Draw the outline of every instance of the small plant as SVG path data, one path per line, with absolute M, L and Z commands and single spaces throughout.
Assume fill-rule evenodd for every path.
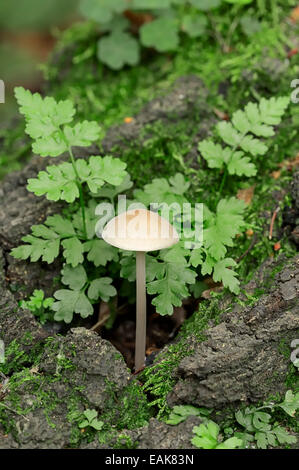
M 219 189 L 219 196 L 221 195 L 228 175 L 246 176 L 249 177 L 256 175 L 257 169 L 251 158 L 266 154 L 268 147 L 265 142 L 260 140 L 261 137 L 267 138 L 271 137 L 275 134 L 274 127 L 280 123 L 283 115 L 290 102 L 289 97 L 273 98 L 267 100 L 262 98 L 259 104 L 254 103 L 250 103 L 246 106 L 244 111 L 239 110 L 233 114 L 231 122 L 223 121 L 217 124 L 216 130 L 225 147 L 210 140 L 205 140 L 200 143 L 198 148 L 202 156 L 207 162 L 209 168 L 216 168 L 223 171 L 223 175 Z
M 191 441 L 193 445 L 201 449 L 232 449 L 239 448 L 242 444 L 242 440 L 236 437 L 235 436 L 223 441 L 219 440 L 220 427 L 213 421 L 209 420 L 205 424 L 201 424 L 193 428 L 193 432 L 195 435 Z
M 65 201 L 71 206 L 62 214 L 50 215 L 43 224 L 32 226 L 32 233 L 23 237 L 24 244 L 12 250 L 12 255 L 19 259 L 52 263 L 60 255 L 64 260 L 61 281 L 66 287 L 54 293 L 55 302 L 51 305 L 55 320 L 70 323 L 75 312 L 85 318 L 93 314 L 93 305 L 101 299 L 107 301 L 117 293 L 110 274 L 132 281 L 136 280 L 135 258 L 132 252 L 125 251 L 121 253 L 115 248 L 96 236 L 97 217 L 95 211 L 99 198 L 111 203 L 118 194 L 131 188 L 132 184 L 124 162 L 110 156 L 92 156 L 87 159 L 74 158 L 72 146 L 88 146 L 100 138 L 99 126 L 93 121 L 74 122 L 75 110 L 70 100 L 57 102 L 52 98 L 43 98 L 38 94 L 32 94 L 22 88 L 16 88 L 16 97 L 26 121 L 26 131 L 33 139 L 33 151 L 43 156 L 57 157 L 62 154 L 68 155 L 70 160 L 54 165 L 50 165 L 35 178 L 28 179 L 28 190 L 39 196 L 44 195 L 51 201 Z M 192 286 L 200 276 L 213 275 L 214 281 L 220 282 L 232 292 L 238 295 L 240 288 L 234 259 L 227 255 L 228 249 L 234 246 L 234 238 L 246 228 L 244 217 L 245 203 L 233 196 L 221 198 L 227 176 L 250 176 L 256 173 L 255 163 L 249 160 L 249 156 L 254 157 L 267 151 L 268 145 L 256 136 L 271 137 L 274 133 L 274 126 L 279 124 L 289 101 L 288 97 L 268 100 L 261 100 L 260 105 L 249 103 L 244 111 L 238 111 L 233 115 L 232 123 L 222 122 L 218 124 L 217 129 L 225 147 L 210 140 L 201 141 L 199 147 L 210 168 L 224 171 L 215 210 L 204 204 L 202 215 L 194 208 L 182 218 L 182 206 L 189 201 L 190 183 L 183 174 L 176 174 L 168 179 L 157 178 L 143 188 L 134 191 L 134 201 L 149 207 L 155 203 L 161 216 L 167 204 L 171 208 L 174 226 L 181 235 L 179 243 L 169 249 L 146 254 L 146 287 L 158 314 L 171 316 L 174 306 L 179 307 L 192 290 Z M 203 219 L 203 241 L 201 247 L 192 249 L 192 238 L 197 216 Z
M 172 425 L 176 425 L 180 423 L 185 421 L 189 416 L 195 416 L 206 417 L 210 415 L 212 411 L 206 408 L 198 408 L 191 405 L 182 405 L 180 406 L 175 406 L 172 411 L 171 411 L 167 420 L 166 421 L 167 424 Z
M 235 412 L 234 416 L 237 425 L 243 427 L 245 431 L 239 432 L 236 426 L 223 429 L 223 433 L 232 436 L 225 440 L 220 441 L 219 437 L 221 429 L 219 425 L 212 421 L 209 417 L 213 410 L 203 408 L 199 408 L 189 405 L 175 406 L 166 420 L 166 424 L 176 425 L 184 421 L 190 416 L 198 416 L 202 419 L 203 423 L 193 428 L 194 436 L 191 441 L 196 447 L 204 449 L 228 449 L 243 448 L 256 445 L 258 448 L 265 449 L 270 446 L 274 447 L 285 444 L 293 444 L 297 442 L 296 437 L 289 434 L 285 429 L 274 422 L 272 413 L 278 409 L 284 410 L 290 417 L 294 418 L 299 409 L 299 392 L 295 393 L 288 389 L 284 398 L 280 403 L 272 404 L 265 404 L 259 407 L 251 406 Z M 265 412 L 264 409 L 269 409 L 270 413 Z
M 102 240 L 97 239 L 95 232 L 96 217 L 94 212 L 96 204 L 92 197 L 105 185 L 119 186 L 127 176 L 125 169 L 126 165 L 117 158 L 92 156 L 87 160 L 73 158 L 72 146 L 88 146 L 99 138 L 100 132 L 98 123 L 85 121 L 70 125 L 73 121 L 75 112 L 72 102 L 68 100 L 57 102 L 52 98 L 47 97 L 43 99 L 38 93 L 34 94 L 22 88 L 16 88 L 15 93 L 20 109 L 26 120 L 26 131 L 34 140 L 33 151 L 44 157 L 49 156 L 56 157 L 66 152 L 69 156 L 70 161 L 47 167 L 46 171 L 39 172 L 38 177 L 29 179 L 27 188 L 38 196 L 45 195 L 49 200 L 56 201 L 62 200 L 72 204 L 79 199 L 79 210 L 72 211 L 67 216 L 57 215 L 48 217 L 44 224 L 32 226 L 32 234 L 22 238 L 27 243 L 12 250 L 12 254 L 15 258 L 36 261 L 41 260 L 51 264 L 59 255 L 62 247 L 62 254 L 66 262 L 62 274 L 62 281 L 70 288 L 57 291 L 54 296 L 57 301 L 53 303 L 52 308 L 56 313 L 54 319 L 60 321 L 71 322 L 74 313 L 80 313 L 83 318 L 94 313 L 90 303 L 102 298 L 107 300 L 116 294 L 116 290 L 110 284 L 112 280 L 105 277 L 100 279 L 95 276 L 88 281 L 84 268 L 78 265 L 83 264 L 85 253 L 88 260 L 96 266 L 105 266 L 108 261 L 117 258 L 117 253 Z M 91 195 L 91 199 L 86 204 L 86 194 L 88 190 Z M 88 286 L 88 298 L 84 293 Z
M 148 48 L 153 48 L 162 53 L 177 51 L 183 35 L 187 35 L 191 38 L 199 38 L 205 35 L 211 29 L 209 12 L 212 12 L 224 4 L 233 4 L 237 7 L 251 3 L 254 0 L 112 0 L 80 0 L 80 11 L 83 16 L 97 24 L 102 34 L 97 44 L 97 56 L 100 61 L 113 69 L 118 70 L 127 65 L 133 66 L 139 62 L 141 54 L 141 46 Z M 252 34 L 258 27 L 259 23 L 247 15 L 241 24 L 244 32 Z
M 265 405 L 257 408 L 253 406 L 245 408 L 243 411 L 240 410 L 235 413 L 235 417 L 237 421 L 246 431 L 236 434 L 242 439 L 244 446 L 248 446 L 249 443 L 255 442 L 258 448 L 265 449 L 269 446 L 275 447 L 279 444 L 293 444 L 297 442 L 296 437 L 291 435 L 282 427 L 276 423 L 272 424 L 271 422 L 272 418 L 271 414 L 264 411 L 266 409 L 272 411 L 276 408 L 282 408 L 289 416 L 294 417 L 299 408 L 299 392 L 294 394 L 291 390 L 287 391 L 284 399 L 281 403 Z
M 79 421 L 78 425 L 80 429 L 91 428 L 96 429 L 94 430 L 99 431 L 103 428 L 104 424 L 103 422 L 97 419 L 98 415 L 97 411 L 93 409 L 93 410 L 88 409 L 83 412 L 84 418 L 82 421 Z
M 39 320 L 42 325 L 49 321 L 53 321 L 53 311 L 52 313 L 51 308 L 54 302 L 54 298 L 48 297 L 50 298 L 45 298 L 45 293 L 41 290 L 34 290 L 33 294 L 29 298 L 29 300 L 24 300 L 20 301 L 20 307 L 24 309 L 29 309 Z

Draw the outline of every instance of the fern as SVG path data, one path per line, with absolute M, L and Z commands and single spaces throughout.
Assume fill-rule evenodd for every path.
M 290 102 L 289 97 L 283 97 L 275 98 L 273 97 L 268 100 L 262 98 L 259 104 L 254 103 L 250 103 L 245 107 L 244 111 L 239 110 L 233 114 L 231 122 L 223 121 L 217 124 L 216 128 L 218 135 L 225 145 L 216 144 L 210 139 L 200 142 L 198 147 L 202 156 L 207 162 L 209 168 L 224 169 L 229 175 L 234 175 L 251 177 L 256 175 L 257 169 L 251 157 L 264 156 L 268 150 L 268 146 L 264 141 L 260 140 L 261 137 L 266 138 L 273 136 L 275 133 L 273 126 L 280 124 L 283 115 Z

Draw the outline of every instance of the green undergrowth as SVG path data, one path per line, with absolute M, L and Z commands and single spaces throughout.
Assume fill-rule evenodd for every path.
M 9 375 L 12 373 L 21 371 L 25 367 L 36 364 L 39 360 L 43 351 L 43 347 L 41 343 L 39 343 L 32 345 L 32 336 L 30 333 L 26 333 L 20 340 L 13 340 L 7 347 L 5 351 L 5 362 L 0 365 L 0 371 L 5 375 Z

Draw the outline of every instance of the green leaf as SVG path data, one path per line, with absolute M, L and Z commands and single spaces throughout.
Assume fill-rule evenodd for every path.
M 265 432 L 270 430 L 271 429 L 271 425 L 268 424 L 271 418 L 271 415 L 267 413 L 259 411 L 253 412 L 252 423 L 255 428 L 255 429 L 260 430 Z
M 298 391 L 295 395 L 291 390 L 288 390 L 285 395 L 285 398 L 283 402 L 278 405 L 281 408 L 286 412 L 289 416 L 294 417 L 296 413 L 299 409 L 299 393 Z
M 245 208 L 245 203 L 233 197 L 229 199 L 223 199 L 218 203 L 216 217 L 212 224 L 208 228 L 204 229 L 203 237 L 204 239 L 204 245 L 211 257 L 218 261 L 225 256 L 227 250 L 225 246 L 233 246 L 233 239 L 237 233 L 241 232 L 244 226 L 244 221 L 242 215 Z
M 95 21 L 99 23 L 106 23 L 110 21 L 115 13 L 120 13 L 128 8 L 128 2 L 125 0 L 81 0 L 80 5 L 80 11 L 87 19 Z
M 240 290 L 239 285 L 240 283 L 236 277 L 237 273 L 231 269 L 228 269 L 229 267 L 236 266 L 236 262 L 230 258 L 226 258 L 217 262 L 214 267 L 214 272 L 213 277 L 214 281 L 218 282 L 222 282 L 224 286 L 229 288 L 232 293 L 238 294 Z
M 118 30 L 113 32 L 108 36 L 101 38 L 98 42 L 98 48 L 97 53 L 99 60 L 114 70 L 119 70 L 125 65 L 135 65 L 139 62 L 140 54 L 139 45 L 135 38 L 128 33 Z
M 125 170 L 126 164 L 118 158 L 115 158 L 111 156 L 100 157 L 98 156 L 91 156 L 89 160 L 90 174 L 93 178 L 99 178 L 104 181 L 114 186 L 118 186 L 122 184 L 128 173 Z M 92 179 L 88 176 L 88 183 Z
M 53 304 L 52 309 L 56 312 L 54 318 L 57 321 L 63 321 L 66 323 L 71 323 L 74 313 L 79 313 L 83 319 L 93 314 L 93 308 L 89 300 L 83 292 L 64 289 L 55 292 L 54 297 L 58 300 Z
M 87 277 L 86 272 L 83 266 L 81 265 L 78 266 L 74 268 L 69 265 L 65 265 L 63 269 L 62 270 L 62 282 L 73 290 L 80 290 L 83 288 L 87 281 Z
M 88 253 L 87 257 L 88 261 L 93 262 L 96 267 L 101 266 L 106 266 L 107 262 L 114 260 L 114 261 L 118 261 L 118 250 L 114 247 L 108 244 L 104 240 L 94 239 L 84 243 L 84 251 Z
M 126 174 L 126 175 L 122 183 L 114 188 L 108 187 L 101 188 L 97 193 L 97 197 L 106 198 L 112 200 L 119 194 L 122 194 L 133 187 L 133 183 L 130 178 L 130 174 Z
M 247 431 L 252 432 L 254 431 L 254 428 L 252 424 L 252 419 L 253 415 L 251 412 L 250 414 L 242 411 L 240 410 L 239 410 L 235 413 L 235 417 L 238 423 L 246 429 Z
M 95 141 L 99 139 L 100 135 L 100 128 L 97 122 L 91 121 L 86 121 L 78 123 L 72 128 L 69 126 L 65 126 L 63 131 L 66 138 L 70 146 L 79 146 L 83 147 L 91 145 Z
M 171 6 L 172 0 L 131 0 L 130 7 L 130 9 L 139 10 L 143 10 L 162 9 L 168 8 Z
M 173 312 L 173 306 L 180 306 L 182 303 L 182 299 L 188 296 L 188 291 L 187 284 L 195 284 L 196 272 L 189 268 L 186 260 L 179 247 L 177 246 L 169 250 L 165 251 L 161 255 L 164 262 L 164 269 L 160 273 L 159 279 L 152 281 L 147 284 L 147 290 L 150 295 L 159 294 L 153 299 L 152 303 L 156 308 L 157 312 L 162 315 L 171 315 Z
M 205 259 L 203 263 L 202 264 L 201 272 L 203 276 L 207 275 L 208 274 L 210 275 L 212 272 L 214 265 L 215 267 L 216 262 L 217 261 L 213 258 L 208 254 L 207 254 Z
M 123 256 L 120 262 L 121 268 L 120 272 L 120 276 L 132 282 L 136 280 L 136 262 L 135 257 L 131 256 Z
M 273 97 L 269 99 L 262 98 L 260 102 L 259 109 L 262 122 L 269 125 L 277 125 L 281 122 L 281 118 L 285 111 L 289 105 L 290 101 L 289 97 Z
M 191 265 L 196 268 L 203 263 L 203 251 L 200 249 L 195 249 L 191 251 L 190 263 Z
M 202 36 L 206 31 L 208 23 L 206 16 L 202 15 L 186 15 L 183 17 L 182 24 L 182 30 L 189 35 L 189 36 L 194 38 Z
M 241 17 L 240 23 L 245 34 L 250 37 L 257 33 L 261 30 L 262 26 L 261 22 L 256 19 L 255 17 L 249 15 L 245 15 Z
M 240 145 L 242 139 L 242 135 L 234 128 L 231 122 L 222 121 L 218 123 L 216 127 L 219 135 L 226 144 L 232 147 L 236 147 Z
M 238 110 L 233 114 L 232 119 L 232 123 L 237 130 L 242 134 L 246 134 L 250 131 L 251 127 L 251 124 L 246 115 L 244 111 Z
M 53 135 L 36 140 L 32 145 L 32 149 L 34 153 L 43 157 L 47 157 L 48 156 L 52 157 L 56 157 L 67 151 L 67 147 L 66 143 L 63 139 L 59 133 L 54 133 Z
M 134 196 L 136 200 L 148 206 L 152 203 L 162 204 L 168 204 L 170 207 L 173 203 L 177 203 L 180 207 L 184 203 L 188 202 L 184 195 L 184 193 L 189 189 L 190 183 L 186 181 L 184 176 L 179 173 L 169 179 L 169 183 L 165 178 L 156 178 L 150 183 L 145 185 L 143 190 L 138 190 L 134 191 Z
M 208 421 L 206 424 L 202 424 L 193 428 L 193 432 L 195 435 L 191 441 L 193 445 L 199 448 L 206 449 L 211 449 L 216 448 L 218 443 L 219 427 L 217 424 L 212 421 Z
M 171 412 L 168 419 L 166 421 L 167 424 L 172 425 L 176 425 L 184 421 L 190 416 L 207 416 L 210 414 L 210 410 L 209 410 L 205 408 L 197 408 L 191 405 L 182 405 L 180 406 L 175 406 Z
M 276 437 L 280 444 L 294 444 L 297 442 L 297 438 L 296 437 L 291 435 L 283 428 L 279 426 L 276 427 L 272 429 Z
M 254 156 L 264 155 L 267 152 L 268 148 L 264 143 L 259 140 L 254 138 L 250 135 L 246 135 L 242 140 L 241 139 L 240 146 L 244 151 L 249 153 Z
M 38 196 L 46 195 L 47 199 L 55 201 L 64 200 L 69 203 L 73 203 L 75 199 L 79 197 L 79 192 L 76 174 L 71 163 L 63 162 L 62 164 L 49 166 L 43 171 L 39 172 L 38 177 L 29 179 L 27 189 Z M 125 170 L 126 164 L 119 159 L 108 156 L 105 157 L 93 156 L 87 161 L 78 158 L 75 163 L 77 171 L 82 182 L 86 182 L 90 190 L 95 193 L 103 186 L 105 182 L 116 186 L 122 183 L 127 174 Z
M 76 176 L 71 163 L 65 162 L 59 165 L 48 166 L 45 171 L 38 172 L 38 178 L 29 178 L 27 189 L 32 192 L 37 196 L 46 195 L 47 199 L 53 201 L 64 200 L 70 203 L 74 202 L 75 199 L 79 197 L 79 190 L 76 181 Z
M 84 415 L 90 424 L 96 417 L 97 419 L 98 413 L 96 410 L 86 409 L 88 410 L 85 410 L 83 414 L 84 414 Z
M 72 121 L 75 111 L 72 102 L 68 100 L 56 102 L 54 98 L 48 97 L 43 99 L 38 93 L 32 94 L 30 91 L 20 87 L 15 88 L 15 95 L 20 108 L 20 112 L 25 116 L 26 122 L 26 131 L 32 138 L 36 140 L 33 144 L 33 152 L 42 156 L 51 156 L 55 157 L 63 153 L 67 150 L 67 146 L 60 128 L 61 125 L 66 124 Z
M 242 440 L 236 437 L 232 437 L 224 441 L 216 446 L 216 449 L 234 449 L 238 448 L 242 446 Z
M 104 424 L 104 422 L 97 420 L 93 420 L 91 424 L 91 427 L 98 431 L 99 431 L 103 428 Z
M 193 6 L 199 10 L 204 11 L 208 11 L 216 8 L 220 6 L 221 2 L 221 0 L 190 0 L 190 2 Z
M 244 153 L 240 151 L 238 151 L 233 153 L 227 167 L 228 169 L 229 174 L 233 175 L 235 174 L 239 176 L 240 176 L 244 175 L 248 177 L 255 176 L 257 172 L 257 170 L 254 164 L 249 161 L 251 160 L 247 157 L 244 157 Z
M 171 188 L 171 189 L 174 194 L 183 195 L 186 193 L 190 186 L 190 182 L 186 180 L 184 175 L 180 173 L 176 173 L 175 175 L 169 178 L 169 182 L 172 187 Z
M 55 215 L 48 217 L 43 225 L 38 225 L 32 226 L 32 235 L 28 235 L 22 238 L 23 241 L 28 243 L 28 245 L 22 245 L 13 249 L 11 253 L 15 258 L 22 259 L 26 259 L 30 257 L 31 261 L 35 262 L 41 258 L 48 263 L 52 263 L 59 253 L 60 244 L 61 238 L 75 237 L 75 232 L 71 222 L 59 215 Z
M 253 0 L 223 0 L 227 2 L 227 3 L 241 5 L 245 5 L 251 3 L 252 3 Z
M 265 433 L 261 432 L 256 432 L 255 434 L 256 444 L 257 442 L 257 447 L 263 449 L 267 449 L 268 445 L 267 435 Z
M 198 147 L 203 157 L 208 163 L 209 168 L 217 168 L 221 169 L 224 163 L 227 163 L 232 154 L 232 150 L 230 148 L 226 147 L 223 149 L 220 144 L 216 144 L 209 140 L 205 140 L 199 143 Z
M 179 42 L 179 31 L 178 26 L 176 22 L 173 18 L 169 17 L 161 17 L 150 22 L 145 24 L 140 28 L 140 39 L 142 44 L 147 47 L 153 47 L 160 52 L 164 52 L 171 51 L 177 49 Z
M 102 278 L 96 279 L 92 281 L 89 287 L 87 296 L 92 300 L 98 300 L 100 297 L 103 301 L 108 302 L 112 296 L 113 298 L 117 293 L 115 287 L 111 285 L 112 281 L 114 281 L 110 278 L 108 277 L 104 277 Z
M 40 94 L 36 93 L 32 94 L 30 91 L 20 87 L 15 87 L 15 95 L 20 108 L 20 112 L 24 115 L 27 122 L 26 131 L 33 139 L 37 139 L 41 137 L 48 137 L 62 125 L 71 122 L 75 113 L 74 106 L 70 100 L 61 101 L 57 102 L 51 97 L 42 98 Z
M 62 245 L 64 249 L 63 254 L 66 260 L 67 264 L 69 264 L 75 267 L 84 261 L 83 255 L 84 249 L 83 245 L 77 237 L 72 237 L 74 238 L 68 238 L 62 241 Z
M 31 235 L 29 235 L 22 238 L 22 240 L 30 244 L 22 245 L 11 250 L 11 255 L 15 258 L 24 260 L 29 258 L 33 262 L 38 261 L 41 257 L 41 259 L 49 264 L 52 263 L 59 253 L 60 241 L 59 239 L 49 240 L 45 240 L 36 238 Z
M 86 428 L 90 424 L 88 420 L 85 420 L 80 423 L 78 425 L 80 429 Z
M 56 234 L 62 238 L 71 237 L 75 235 L 75 231 L 71 221 L 62 216 L 58 214 L 54 214 L 56 215 L 50 216 L 46 219 L 45 224 L 53 230 L 54 230 Z

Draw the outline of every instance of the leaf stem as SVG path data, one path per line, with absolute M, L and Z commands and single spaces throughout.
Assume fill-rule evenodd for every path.
M 227 167 L 225 167 L 222 178 L 221 183 L 219 188 L 219 192 L 217 201 L 216 206 L 217 207 L 219 201 L 223 190 L 223 188 L 225 184 L 227 177 L 228 174 Z
M 244 132 L 241 136 L 239 142 L 236 144 L 234 146 L 226 163 L 226 164 L 222 178 L 222 180 L 220 184 L 218 198 L 217 197 L 216 207 L 216 209 L 219 202 L 228 174 L 228 166 L 234 153 L 236 150 L 241 144 L 243 140 L 247 134 L 247 132 Z
M 85 210 L 85 205 L 83 191 L 81 180 L 76 167 L 74 156 L 72 150 L 72 149 L 69 145 L 68 149 L 71 160 L 72 165 L 77 179 L 77 183 L 79 191 L 79 197 L 81 210 L 83 227 L 83 231 L 85 239 L 87 239 L 86 217 Z

